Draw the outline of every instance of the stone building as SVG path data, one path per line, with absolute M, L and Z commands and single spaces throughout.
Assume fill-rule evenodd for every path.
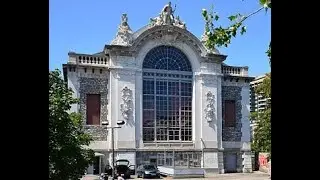
M 160 166 L 171 166 L 183 168 L 203 168 L 208 172 L 224 173 L 233 171 L 242 172 L 251 172 L 250 127 L 249 116 L 250 110 L 249 93 L 250 89 L 249 82 L 253 79 L 248 74 L 248 67 L 240 67 L 230 66 L 223 63 L 227 56 L 219 53 L 217 49 L 209 50 L 203 44 L 204 35 L 201 40 L 187 30 L 186 24 L 180 20 L 179 16 L 174 16 L 174 11 L 169 2 L 162 10 L 159 17 L 151 18 L 149 24 L 134 32 L 129 27 L 127 14 L 123 14 L 115 39 L 109 45 L 105 45 L 102 51 L 94 54 L 86 54 L 70 52 L 68 63 L 63 65 L 64 77 L 74 92 L 74 97 L 80 98 L 80 104 L 72 106 L 72 111 L 81 112 L 86 130 L 93 135 L 94 140 L 89 147 L 98 153 L 97 163 L 94 165 L 95 173 L 103 172 L 105 164 L 112 164 L 111 159 L 112 136 L 109 129 L 102 126 L 101 121 L 108 121 L 109 126 L 116 126 L 117 120 L 125 120 L 125 125 L 114 131 L 115 159 L 128 159 L 132 165 L 138 165 L 144 163 L 154 163 Z

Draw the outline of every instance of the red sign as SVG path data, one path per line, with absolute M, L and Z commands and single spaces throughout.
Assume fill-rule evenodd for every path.
M 267 166 L 268 161 L 267 163 L 267 157 L 263 155 L 260 155 L 259 158 L 259 164 L 260 168 L 262 166 Z

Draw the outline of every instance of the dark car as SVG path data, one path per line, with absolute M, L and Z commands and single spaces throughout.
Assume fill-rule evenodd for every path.
M 160 178 L 160 173 L 156 166 L 151 164 L 144 164 L 146 165 L 142 165 L 138 166 L 137 171 L 137 177 L 140 178 L 140 177 L 145 178 L 151 178 L 155 177 L 156 178 Z
M 115 162 L 115 177 L 113 178 L 117 178 L 118 176 L 122 176 L 126 179 L 129 179 L 130 177 L 130 175 L 134 175 L 135 174 L 135 170 L 134 165 L 128 165 L 131 163 L 128 160 L 124 159 L 120 159 Z M 112 170 L 113 170 L 111 166 L 110 165 L 106 165 L 105 170 L 104 176 L 106 180 L 107 178 L 108 180 L 108 176 L 112 176 Z
M 130 162 L 128 160 L 124 159 L 120 159 L 115 162 L 115 177 L 116 175 L 115 179 L 117 176 L 121 176 L 125 178 L 126 179 L 130 179 L 130 176 L 132 172 L 131 171 L 129 167 Z

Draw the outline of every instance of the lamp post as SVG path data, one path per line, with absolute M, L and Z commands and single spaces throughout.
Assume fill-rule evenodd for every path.
M 115 162 L 114 146 L 114 129 L 117 128 L 122 128 L 120 127 L 126 123 L 122 120 L 118 120 L 117 123 L 118 126 L 111 127 L 107 127 L 107 129 L 111 129 L 112 147 L 112 178 L 116 177 L 115 176 L 115 164 L 114 160 Z M 102 124 L 103 126 L 107 126 L 110 124 L 106 121 L 103 121 Z

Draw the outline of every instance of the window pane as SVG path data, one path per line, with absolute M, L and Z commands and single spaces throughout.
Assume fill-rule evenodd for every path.
M 154 81 L 152 80 L 144 80 L 143 83 L 143 94 L 154 94 Z
M 156 84 L 156 90 L 157 94 L 163 95 L 167 95 L 167 81 L 157 81 Z
M 154 116 L 155 118 L 154 114 L 154 110 L 144 110 L 143 113 L 143 127 L 154 127 Z
M 154 128 L 143 128 L 143 141 L 154 141 Z
M 143 98 L 143 108 L 146 109 L 154 109 L 155 104 L 154 95 L 144 95 Z
M 171 95 L 179 95 L 179 82 L 168 82 L 168 94 Z
M 156 130 L 157 136 L 157 140 L 162 141 L 168 140 L 167 139 L 168 137 L 167 128 L 157 128 L 157 132 Z

